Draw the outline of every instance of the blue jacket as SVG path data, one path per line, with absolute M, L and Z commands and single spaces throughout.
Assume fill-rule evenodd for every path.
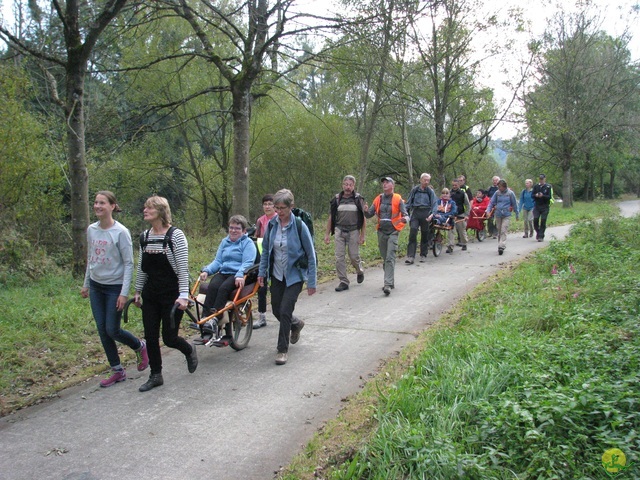
M 512 211 L 516 213 L 516 218 L 519 218 L 517 201 L 513 191 L 507 188 L 507 190 L 503 193 L 499 190 L 495 192 L 486 211 L 492 211 L 495 207 L 494 216 L 498 218 L 510 217 Z
M 299 219 L 301 236 L 298 233 L 296 217 L 291 212 L 289 224 L 284 228 L 287 232 L 287 251 L 288 255 L 287 268 L 285 273 L 286 285 L 289 286 L 302 281 L 307 281 L 307 288 L 316 288 L 317 278 L 316 260 L 315 251 L 312 238 L 308 228 L 305 223 Z M 274 240 L 280 224 L 278 216 L 270 220 L 262 242 L 262 252 L 258 276 L 268 279 L 271 274 Z M 304 269 L 295 265 L 298 260 L 304 256 L 306 254 L 308 267 Z
M 212 263 L 201 270 L 209 275 L 212 275 L 219 272 L 223 274 L 235 274 L 236 277 L 243 277 L 246 271 L 254 264 L 256 257 L 256 247 L 253 241 L 244 233 L 236 242 L 232 242 L 228 236 L 223 239 L 219 246 L 215 257 Z
M 523 209 L 529 211 L 533 209 L 534 207 L 533 190 L 526 191 L 526 188 L 521 191 L 519 206 L 519 213 Z

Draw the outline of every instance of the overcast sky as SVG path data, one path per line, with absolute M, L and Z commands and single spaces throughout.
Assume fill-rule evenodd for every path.
M 548 24 L 548 20 L 558 11 L 556 5 L 561 5 L 568 11 L 576 11 L 586 4 L 590 4 L 600 13 L 602 21 L 601 28 L 614 37 L 621 35 L 625 30 L 635 34 L 629 45 L 633 61 L 638 61 L 640 57 L 640 33 L 636 33 L 640 24 L 640 18 L 638 14 L 640 7 L 640 0 L 500 0 L 496 2 L 487 0 L 486 5 L 493 10 L 499 7 L 504 14 L 512 7 L 517 7 L 523 10 L 525 18 L 530 20 L 530 33 L 520 35 L 520 49 L 514 49 L 506 59 L 496 59 L 486 62 L 486 68 L 482 79 L 482 83 L 494 89 L 498 98 L 504 100 L 510 96 L 510 92 L 502 85 L 505 79 L 505 75 L 501 71 L 505 61 L 513 61 L 513 68 L 507 68 L 517 77 L 519 69 L 518 60 L 524 58 L 526 50 L 526 44 L 532 38 L 540 37 Z M 321 14 L 326 12 L 334 2 L 325 0 L 298 0 L 296 10 Z M 12 11 L 13 0 L 0 0 L 0 4 L 3 18 L 3 24 L 12 23 L 13 18 Z M 510 138 L 515 132 L 511 127 L 505 125 L 497 133 L 497 137 Z

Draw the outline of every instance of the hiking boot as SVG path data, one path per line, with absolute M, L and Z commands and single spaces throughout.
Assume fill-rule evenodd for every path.
M 139 387 L 139 392 L 145 392 L 150 390 L 156 387 L 164 385 L 163 378 L 161 373 L 156 374 L 151 374 L 146 382 Z
M 522 238 L 528 238 L 529 237 L 528 233 L 525 233 Z
M 282 365 L 286 364 L 288 358 L 288 354 L 285 352 L 278 352 L 275 360 L 276 365 Z
M 349 285 L 343 282 L 341 282 L 335 289 L 336 292 L 340 292 L 349 289 Z
M 253 329 L 258 329 L 267 326 L 266 315 L 265 313 L 259 313 L 259 317 L 258 321 L 253 324 Z
M 118 370 L 113 370 L 112 368 L 110 376 L 100 381 L 100 387 L 104 387 L 104 388 L 112 386 L 116 383 L 121 382 L 126 380 L 126 373 L 124 369 Z
M 467 249 L 467 245 L 462 245 L 462 246 L 461 250 L 464 251 L 468 250 Z
M 301 319 L 298 324 L 293 324 L 291 328 L 290 343 L 293 344 L 297 343 L 300 337 L 300 333 L 303 328 L 305 324 Z M 286 361 L 286 352 L 285 354 L 285 363 Z
M 357 283 L 359 284 L 363 283 L 364 279 L 364 273 L 360 273 L 358 274 L 357 275 Z
M 452 246 L 448 246 L 446 252 L 446 253 L 450 254 L 453 253 L 453 248 Z
M 503 255 L 504 250 L 505 249 L 501 247 L 499 248 L 498 249 L 498 253 L 499 255 Z
M 147 348 L 145 340 L 141 340 L 141 346 L 139 350 L 135 351 L 137 360 L 137 371 L 144 371 L 148 367 L 149 363 Z
M 382 290 L 386 296 L 389 296 L 391 292 L 391 290 L 389 286 L 384 286 Z
M 414 262 L 414 257 L 407 257 L 406 261 L 405 259 L 405 264 L 413 264 Z
M 198 361 L 196 348 L 195 345 L 191 345 L 192 349 L 192 350 L 191 354 L 187 355 L 186 358 L 188 370 L 189 373 L 194 373 L 198 365 Z
M 420 257 L 420 261 L 421 263 L 425 263 L 427 260 L 427 255 L 421 255 Z

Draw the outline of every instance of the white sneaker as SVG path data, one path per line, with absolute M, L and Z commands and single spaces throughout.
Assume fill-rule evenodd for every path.
M 258 329 L 267 326 L 266 315 L 265 313 L 259 313 L 259 320 L 253 324 L 253 329 Z

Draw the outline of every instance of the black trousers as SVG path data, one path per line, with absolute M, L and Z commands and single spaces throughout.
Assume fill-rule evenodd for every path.
M 550 208 L 549 205 L 535 205 L 533 211 L 533 219 L 534 229 L 536 232 L 536 239 L 544 239 L 546 227 L 546 223 Z
M 273 314 L 280 323 L 277 348 L 278 353 L 287 353 L 288 351 L 291 328 L 292 324 L 298 323 L 299 319 L 292 314 L 299 295 L 302 290 L 303 282 L 296 283 L 287 287 L 285 278 L 282 282 L 271 276 L 271 302 Z

